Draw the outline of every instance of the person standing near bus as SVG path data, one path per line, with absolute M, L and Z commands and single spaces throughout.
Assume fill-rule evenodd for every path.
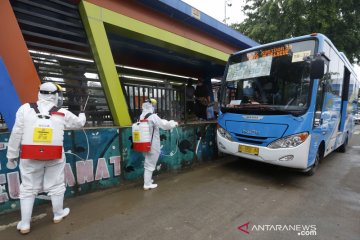
M 8 161 L 7 166 L 11 169 L 16 168 L 20 150 L 21 148 L 20 161 L 19 165 L 22 182 L 20 186 L 20 196 L 21 220 L 16 227 L 22 234 L 26 234 L 30 232 L 30 224 L 33 207 L 36 195 L 40 192 L 47 192 L 51 199 L 54 217 L 53 218 L 54 223 L 58 223 L 69 214 L 70 208 L 63 208 L 63 202 L 65 190 L 64 174 L 65 160 L 65 155 L 63 149 L 64 128 L 80 128 L 84 126 L 86 122 L 85 114 L 81 113 L 77 116 L 65 109 L 61 108 L 62 104 L 62 89 L 59 85 L 49 82 L 40 85 L 40 89 L 38 95 L 38 101 L 35 103 L 26 103 L 19 108 L 16 114 L 15 124 L 12 130 L 8 145 L 7 157 Z
M 155 110 L 157 103 L 156 99 L 151 98 L 147 100 L 142 104 L 142 112 L 140 116 L 140 120 L 147 119 L 152 130 L 151 150 L 148 152 L 144 152 L 145 161 L 144 162 L 144 187 L 143 185 L 144 190 L 150 190 L 156 188 L 158 185 L 154 183 L 152 179 L 153 171 L 155 170 L 158 159 L 160 155 L 160 133 L 159 129 L 169 130 L 178 126 L 178 123 L 172 120 L 168 121 L 160 118 L 156 113 L 155 115 Z
M 194 95 L 195 93 L 195 112 L 197 117 L 201 120 L 206 120 L 207 118 L 206 110 L 207 110 L 208 105 L 210 102 L 210 96 L 209 91 L 207 87 L 204 83 L 204 79 L 200 78 L 199 78 L 197 86 Z

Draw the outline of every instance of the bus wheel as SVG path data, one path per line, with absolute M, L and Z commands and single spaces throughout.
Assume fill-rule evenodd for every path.
M 316 157 L 314 163 L 310 168 L 309 170 L 305 172 L 305 175 L 310 176 L 314 175 L 315 173 L 318 168 L 320 161 L 320 157 L 319 152 L 317 152 Z
M 348 138 L 347 136 L 343 144 L 338 148 L 338 152 L 345 153 L 346 151 L 346 150 L 348 143 Z

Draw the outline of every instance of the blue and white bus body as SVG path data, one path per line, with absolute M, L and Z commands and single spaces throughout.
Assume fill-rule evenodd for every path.
M 311 79 L 308 90 L 310 94 L 307 101 L 308 107 L 301 115 L 283 114 L 262 114 L 257 112 L 253 113 L 234 113 L 226 111 L 220 111 L 218 119 L 217 144 L 219 151 L 244 158 L 271 164 L 308 171 L 315 167 L 319 160 L 340 147 L 345 147 L 352 135 L 354 128 L 354 115 L 357 110 L 357 99 L 359 84 L 349 62 L 344 55 L 338 52 L 329 39 L 319 33 L 310 35 L 294 38 L 259 46 L 236 53 L 231 55 L 244 54 L 290 43 L 305 41 L 311 39 L 317 40 L 314 54 L 321 54 L 325 60 L 329 57 L 326 67 L 331 64 L 329 45 L 343 62 L 351 77 L 348 97 L 344 99 L 336 94 L 336 84 L 332 84 L 334 93 L 323 90 L 323 100 L 317 100 L 317 96 L 320 91 L 320 79 Z M 287 144 L 284 138 L 293 141 L 302 140 L 300 144 L 289 147 L 272 147 L 277 146 L 276 141 Z M 222 90 L 226 89 L 229 61 L 224 76 Z M 344 84 L 339 83 L 338 92 L 342 91 Z M 316 107 L 317 101 L 323 102 Z M 222 96 L 223 100 L 228 96 Z M 352 97 L 349 103 L 350 94 Z M 225 95 L 229 92 L 221 93 Z

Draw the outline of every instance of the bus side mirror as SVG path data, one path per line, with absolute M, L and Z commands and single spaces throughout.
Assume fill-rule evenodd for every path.
M 311 79 L 321 79 L 324 75 L 325 65 L 324 60 L 320 57 L 318 57 L 311 61 L 310 78 Z

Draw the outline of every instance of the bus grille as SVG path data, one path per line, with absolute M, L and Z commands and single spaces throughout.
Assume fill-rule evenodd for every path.
M 241 142 L 252 144 L 262 145 L 267 142 L 268 138 L 267 137 L 263 137 L 251 136 L 239 134 L 233 134 L 235 135 L 237 140 Z

